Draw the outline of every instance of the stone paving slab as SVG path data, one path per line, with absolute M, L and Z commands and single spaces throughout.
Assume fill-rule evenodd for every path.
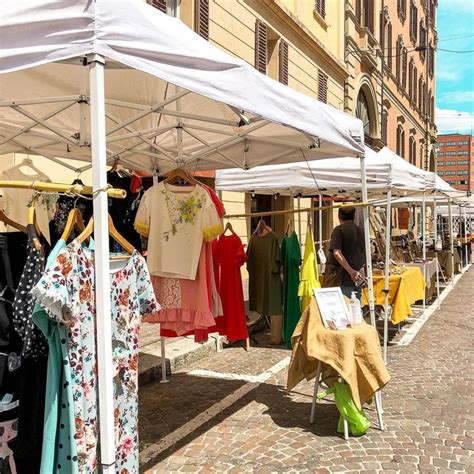
M 377 429 L 375 411 L 369 407 L 366 412 L 374 425 L 365 436 L 345 441 L 336 431 L 338 412 L 332 400 L 318 403 L 314 425 L 308 424 L 313 383 L 303 382 L 291 393 L 285 391 L 286 371 L 284 367 L 261 383 L 251 383 L 238 379 L 239 375 L 260 375 L 277 362 L 284 361 L 289 352 L 281 348 L 258 346 L 248 354 L 240 348 L 226 349 L 193 364 L 185 371 L 173 375 L 169 384 L 152 383 L 140 389 L 139 405 L 141 448 L 141 471 L 146 472 L 260 472 L 365 472 L 474 472 L 474 354 L 472 341 L 474 333 L 474 271 L 469 271 L 462 278 L 455 289 L 445 300 L 440 311 L 433 314 L 409 346 L 389 348 L 389 370 L 393 378 L 383 393 L 385 432 Z M 194 369 L 236 374 L 236 380 L 192 375 Z

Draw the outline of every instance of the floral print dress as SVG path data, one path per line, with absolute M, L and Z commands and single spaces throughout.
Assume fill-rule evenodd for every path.
M 50 317 L 67 327 L 67 347 L 70 355 L 63 362 L 69 365 L 70 380 L 63 379 L 62 383 L 72 394 L 75 424 L 74 436 L 77 446 L 77 457 L 70 459 L 71 466 L 57 466 L 60 472 L 70 472 L 78 468 L 78 473 L 96 473 L 99 469 L 99 439 L 97 369 L 96 352 L 94 278 L 94 267 L 90 257 L 76 240 L 60 252 L 55 262 L 43 276 L 33 291 L 39 303 L 46 311 Z M 116 446 L 116 472 L 121 474 L 138 473 L 138 349 L 140 316 L 152 314 L 160 309 L 153 292 L 146 263 L 137 251 L 125 262 L 111 262 L 122 266 L 117 270 L 111 270 L 111 301 L 113 345 L 115 436 Z

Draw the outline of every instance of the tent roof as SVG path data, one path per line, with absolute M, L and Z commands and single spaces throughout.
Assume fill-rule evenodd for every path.
M 363 129 L 361 121 L 281 84 L 258 72 L 249 64 L 224 52 L 199 36 L 178 20 L 164 14 L 144 2 L 133 0 L 66 0 L 58 4 L 55 0 L 15 2 L 0 0 L 1 18 L 0 83 L 0 153 L 27 152 L 48 156 L 90 160 L 88 130 L 89 81 L 86 57 L 97 53 L 106 59 L 105 87 L 109 161 L 119 158 L 127 166 L 165 171 L 180 165 L 187 165 L 192 169 L 215 169 L 223 167 L 250 167 L 260 164 L 339 156 L 358 156 L 363 150 Z
M 294 163 L 290 165 L 274 165 L 259 167 L 246 171 L 238 169 L 222 170 L 217 173 L 216 188 L 220 190 L 235 191 L 251 191 L 261 194 L 283 194 L 292 195 L 301 194 L 305 195 L 316 194 L 354 194 L 360 192 L 361 182 L 360 163 L 358 159 L 347 158 L 326 160 L 303 163 Z M 384 149 L 378 153 L 365 146 L 366 173 L 368 190 L 373 194 L 383 194 L 389 187 L 400 192 L 421 191 L 425 189 L 425 180 L 430 174 L 409 164 L 395 154 Z

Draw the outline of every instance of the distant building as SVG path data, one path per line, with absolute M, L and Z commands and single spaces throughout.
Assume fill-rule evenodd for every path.
M 446 134 L 438 136 L 437 171 L 439 175 L 455 188 L 464 191 L 474 191 L 474 139 L 472 135 L 454 134 Z

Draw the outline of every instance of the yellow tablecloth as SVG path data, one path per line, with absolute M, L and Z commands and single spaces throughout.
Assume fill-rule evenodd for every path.
M 323 362 L 323 378 L 340 375 L 349 386 L 355 405 L 360 408 L 362 404 L 372 399 L 375 392 L 384 387 L 390 378 L 381 354 L 379 337 L 375 328 L 365 323 L 345 330 L 332 330 L 324 327 L 316 301 L 313 297 L 309 305 L 301 317 L 292 337 L 293 353 L 288 373 L 287 386 L 289 391 L 304 379 L 310 380 L 315 377 L 318 361 Z
M 390 275 L 389 282 L 389 303 L 392 307 L 391 320 L 393 324 L 397 324 L 406 319 L 413 314 L 411 307 L 415 302 L 424 298 L 426 284 L 421 270 L 417 267 L 404 267 L 407 269 L 402 274 L 396 275 Z M 384 287 L 385 279 L 384 275 L 373 275 L 375 305 L 383 305 L 385 301 Z M 367 287 L 363 294 L 363 303 L 367 305 Z

